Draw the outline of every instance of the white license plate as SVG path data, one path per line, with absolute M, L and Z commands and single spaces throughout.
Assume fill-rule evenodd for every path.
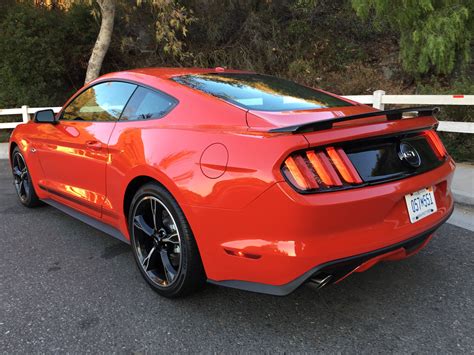
M 405 199 L 411 223 L 414 223 L 432 214 L 437 211 L 437 207 L 434 194 L 432 186 L 415 192 L 410 194 L 405 195 Z

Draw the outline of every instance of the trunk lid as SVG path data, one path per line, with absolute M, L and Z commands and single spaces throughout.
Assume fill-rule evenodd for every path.
M 438 122 L 431 114 L 430 110 L 408 118 L 402 118 L 402 113 L 397 117 L 388 111 L 384 114 L 347 120 L 342 119 L 329 127 L 314 125 L 308 125 L 316 131 L 285 131 L 288 127 L 307 124 L 330 119 L 379 111 L 366 106 L 352 106 L 335 109 L 327 109 L 308 112 L 248 112 L 247 123 L 256 130 L 272 131 L 276 134 L 302 134 L 308 142 L 308 150 L 296 152 L 290 156 L 291 169 L 299 177 L 299 181 L 306 179 L 308 188 L 299 189 L 318 192 L 337 190 L 386 182 L 419 174 L 433 169 L 441 165 L 445 158 L 445 153 L 437 149 L 435 141 L 438 139 L 434 130 Z M 323 169 L 320 164 L 314 162 L 315 153 L 320 159 L 329 161 L 332 167 L 327 165 Z M 326 178 L 329 183 L 325 182 L 324 175 L 338 174 L 332 181 L 343 181 L 332 186 L 331 179 Z M 355 179 L 350 178 L 343 170 L 352 171 Z M 288 178 L 288 170 L 284 165 L 282 169 Z M 289 180 L 293 181 L 291 175 Z
M 247 113 L 247 124 L 251 129 L 262 130 L 268 130 L 276 128 L 280 128 L 291 125 L 302 124 L 313 122 L 323 121 L 328 119 L 363 113 L 378 111 L 370 106 L 360 105 L 350 106 L 328 108 L 313 110 L 285 111 L 276 112 L 268 111 L 261 111 L 249 110 Z M 357 123 L 348 121 L 347 123 L 339 123 L 338 126 L 350 125 L 367 123 L 386 120 L 384 117 L 374 118 L 370 118 L 358 120 Z

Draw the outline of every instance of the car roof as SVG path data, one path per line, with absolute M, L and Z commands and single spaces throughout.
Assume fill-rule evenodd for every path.
M 127 76 L 131 74 L 139 74 L 147 76 L 154 77 L 162 79 L 169 79 L 175 76 L 198 74 L 217 73 L 253 73 L 253 72 L 238 70 L 227 69 L 222 67 L 210 68 L 175 68 L 157 67 L 152 68 L 143 68 L 135 69 L 112 73 L 107 74 L 102 77 L 111 78 L 122 78 L 123 76 Z

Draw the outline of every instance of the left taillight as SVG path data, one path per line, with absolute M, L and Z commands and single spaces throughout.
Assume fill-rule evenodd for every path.
M 342 148 L 328 147 L 324 149 L 313 149 L 294 153 L 287 158 L 282 167 L 282 173 L 290 184 L 296 189 L 303 192 L 320 192 L 336 190 L 355 185 L 362 184 L 363 182 L 358 173 Z
M 438 158 L 439 159 L 441 159 L 447 156 L 447 151 L 437 133 L 433 130 L 431 130 L 423 132 L 423 134 L 426 138 L 431 148 Z

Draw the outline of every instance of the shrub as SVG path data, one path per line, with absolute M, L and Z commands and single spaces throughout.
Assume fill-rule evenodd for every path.
M 73 7 L 67 14 L 57 10 L 48 10 L 23 4 L 10 5 L 0 22 L 0 54 L 0 76 L 2 84 L 0 88 L 0 107 L 18 107 L 22 105 L 37 106 L 50 106 L 61 105 L 74 88 L 80 87 L 79 79 L 83 80 L 85 68 L 81 65 L 81 58 L 87 57 L 94 42 L 97 26 L 88 9 L 82 6 Z

